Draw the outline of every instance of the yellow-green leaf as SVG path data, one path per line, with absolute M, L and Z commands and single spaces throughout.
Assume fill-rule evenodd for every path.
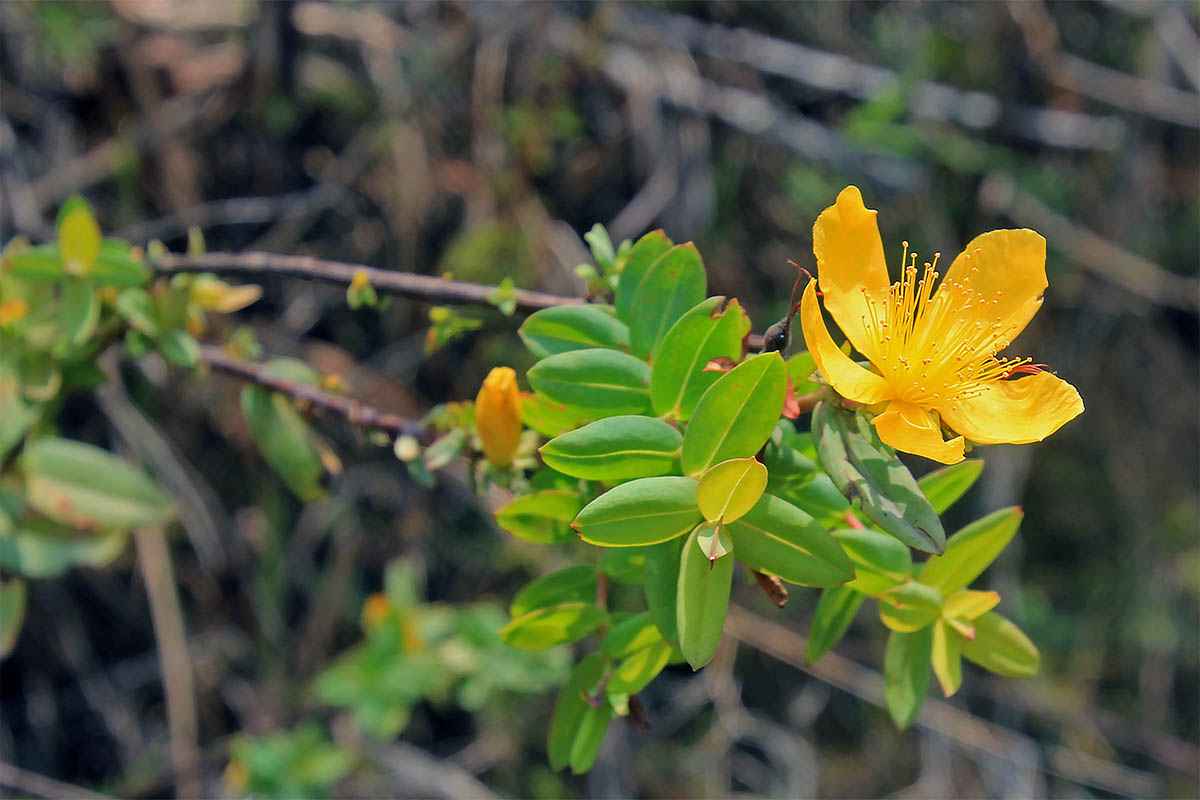
M 1000 595 L 993 591 L 962 590 L 954 593 L 947 597 L 943 605 L 942 614 L 946 619 L 957 618 L 973 620 L 994 608 L 1000 601 Z
M 1040 666 L 1040 658 L 1037 648 L 1015 624 L 995 612 L 989 612 L 974 620 L 975 638 L 964 642 L 961 653 L 971 661 L 995 673 L 1011 677 L 1028 677 L 1036 674 Z
M 1019 528 L 1024 513 L 1017 506 L 999 510 L 966 526 L 947 540 L 945 551 L 942 555 L 930 558 L 923 567 L 919 575 L 919 580 L 926 585 L 934 587 L 947 595 L 966 587 L 987 568 L 1009 543 Z
M 71 209 L 61 218 L 58 228 L 58 244 L 67 274 L 81 276 L 87 274 L 94 265 L 100 250 L 102 238 L 100 229 L 88 205 L 80 197 Z
M 944 621 L 940 620 L 933 625 L 931 652 L 931 665 L 945 696 L 950 697 L 960 688 L 962 681 L 961 654 L 962 636 Z
M 878 596 L 880 618 L 887 627 L 894 631 L 903 632 L 910 632 L 926 627 L 940 615 L 943 601 L 943 597 L 936 589 L 911 580 Z
M 681 555 L 677 603 L 677 623 L 680 650 L 694 670 L 702 667 L 713 657 L 721 638 L 729 604 L 734 558 L 728 555 L 713 562 L 702 552 L 697 542 L 698 531 L 694 531 L 688 538 Z
M 510 646 L 520 649 L 542 649 L 579 639 L 594 630 L 607 619 L 607 613 L 593 603 L 578 601 L 539 608 L 513 620 L 498 632 L 500 639 Z
M 752 457 L 725 461 L 710 467 L 700 479 L 697 488 L 697 502 L 702 513 L 707 520 L 714 522 L 733 522 L 747 513 L 763 495 L 767 481 L 767 469 Z

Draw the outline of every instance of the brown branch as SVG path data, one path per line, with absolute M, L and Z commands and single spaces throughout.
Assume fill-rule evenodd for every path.
M 71 797 L 83 800 L 113 800 L 111 796 L 91 791 L 82 787 L 60 781 L 41 774 L 22 769 L 11 764 L 0 762 L 0 786 L 6 786 L 23 793 L 38 797 L 51 798 Z
M 201 345 L 201 360 L 212 369 L 281 393 L 315 407 L 330 411 L 359 426 L 384 431 L 395 436 L 408 435 L 427 442 L 431 434 L 421 423 L 383 411 L 355 399 L 328 393 L 314 386 L 282 378 L 268 372 L 263 364 L 243 361 L 216 346 Z
M 230 253 L 215 252 L 195 256 L 168 254 L 154 260 L 150 265 L 160 273 L 209 272 L 248 275 L 278 275 L 348 286 L 357 272 L 364 271 L 376 291 L 440 304 L 457 305 L 487 305 L 497 288 L 493 286 L 445 279 L 305 256 L 283 255 L 261 252 Z M 554 306 L 583 304 L 583 299 L 555 295 L 534 291 L 515 289 L 513 293 L 517 309 L 528 312 Z

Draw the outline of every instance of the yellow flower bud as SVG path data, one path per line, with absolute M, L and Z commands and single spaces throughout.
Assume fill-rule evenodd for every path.
M 508 367 L 493 368 L 485 380 L 476 399 L 475 412 L 476 427 L 482 441 L 485 455 L 490 462 L 501 467 L 510 465 L 519 443 L 522 430 L 521 415 L 521 400 L 514 370 Z
M 388 618 L 392 611 L 388 598 L 382 593 L 375 593 L 366 598 L 361 611 L 362 624 L 364 628 L 369 630 L 379 626 Z
M 29 313 L 29 305 L 22 299 L 15 298 L 7 300 L 0 304 L 0 327 L 7 327 L 23 319 Z

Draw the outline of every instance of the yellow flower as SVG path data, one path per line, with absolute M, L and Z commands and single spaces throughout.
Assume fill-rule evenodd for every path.
M 522 431 L 521 414 L 521 399 L 514 370 L 508 367 L 497 367 L 492 369 L 484 381 L 476 399 L 475 410 L 475 420 L 486 458 L 497 466 L 503 467 L 511 464 L 519 443 Z
M 874 370 L 862 367 L 836 347 L 822 319 L 816 281 L 809 282 L 801 302 L 801 323 L 807 345 L 821 374 L 838 393 L 850 400 L 884 409 L 872 421 L 881 439 L 894 448 L 950 464 L 963 460 L 965 438 L 980 444 L 1025 443 L 1042 440 L 1083 411 L 1083 403 L 1075 387 L 1023 359 L 996 357 L 1023 329 L 1041 305 L 1046 286 L 1044 238 L 1032 230 L 997 230 L 977 236 L 952 263 L 936 291 L 938 254 L 919 271 L 916 256 L 904 242 L 901 282 L 890 284 L 874 210 L 865 208 L 858 188 L 849 185 L 814 224 L 814 248 L 823 303 L 854 348 L 867 358 Z M 943 441 L 942 424 L 961 435 Z

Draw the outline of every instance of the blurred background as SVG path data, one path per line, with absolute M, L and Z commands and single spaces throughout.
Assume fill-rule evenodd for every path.
M 976 588 L 992 588 L 1042 652 L 1042 674 L 1026 682 L 996 678 L 968 665 L 964 688 L 948 702 L 931 695 L 916 726 L 899 733 L 879 705 L 883 630 L 866 607 L 834 654 L 805 671 L 802 642 L 818 593 L 800 589 L 777 611 L 751 582 L 734 586 L 738 609 L 717 659 L 700 673 L 672 667 L 643 693 L 652 729 L 614 724 L 594 771 L 579 778 L 550 771 L 543 742 L 565 653 L 520 663 L 479 637 L 461 648 L 474 660 L 453 685 L 401 699 L 401 736 L 372 740 L 313 681 L 360 641 L 363 599 L 385 586 L 385 564 L 427 614 L 467 608 L 488 628 L 527 579 L 568 563 L 568 551 L 522 544 L 500 533 L 457 469 L 429 488 L 413 481 L 392 454 L 334 418 L 316 421 L 346 465 L 327 500 L 302 506 L 264 466 L 237 407 L 237 381 L 131 363 L 107 398 L 77 397 L 62 422 L 76 437 L 108 443 L 114 414 L 133 413 L 141 438 L 166 452 L 184 523 L 169 540 L 195 682 L 195 732 L 168 732 L 154 631 L 133 549 L 108 569 L 81 569 L 32 585 L 26 627 L 12 656 L 0 664 L 0 782 L 35 793 L 39 775 L 122 797 L 165 796 L 185 784 L 202 793 L 368 796 L 828 796 L 1195 797 L 1200 789 L 1200 378 L 1197 325 L 1200 308 L 1200 42 L 1196 4 L 1160 2 L 436 3 L 13 0 L 0 8 L 0 237 L 51 238 L 56 207 L 73 191 L 88 196 L 107 234 L 184 249 L 189 226 L 201 227 L 210 249 L 307 254 L 394 269 L 580 295 L 575 264 L 591 261 L 580 235 L 601 221 L 618 241 L 661 226 L 676 241 L 696 240 L 714 292 L 739 297 L 760 332 L 786 309 L 797 262 L 811 268 L 811 222 L 847 183 L 860 185 L 894 259 L 904 238 L 922 253 L 955 253 L 978 232 L 1029 226 L 1049 239 L 1047 302 L 1015 347 L 1075 384 L 1088 411 L 1042 445 L 985 448 L 981 483 L 947 515 L 948 531 L 1002 505 L 1025 507 L 1020 534 Z M 346 379 L 354 396 L 413 418 L 444 401 L 471 398 L 491 365 L 532 363 L 515 334 L 519 319 L 479 309 L 480 328 L 426 356 L 429 306 L 398 299 L 382 310 L 348 310 L 343 289 L 267 278 L 262 301 L 242 314 L 270 356 L 296 356 Z M 175 775 L 169 742 L 189 749 L 190 775 Z

